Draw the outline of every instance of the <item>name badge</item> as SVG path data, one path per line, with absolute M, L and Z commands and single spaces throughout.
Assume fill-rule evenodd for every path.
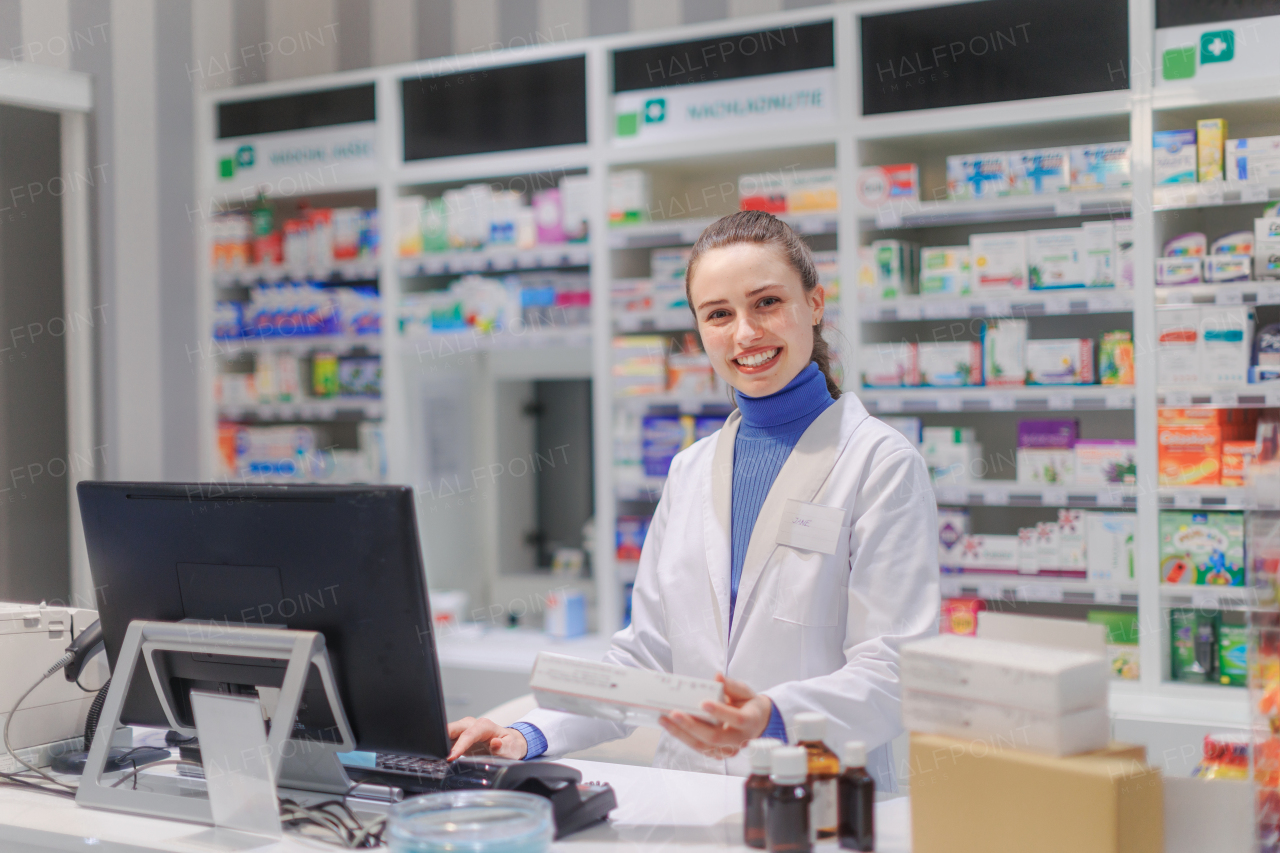
M 831 507 L 789 499 L 785 506 L 777 537 L 777 543 L 801 549 L 828 554 L 835 554 L 844 523 L 845 511 L 842 507 Z

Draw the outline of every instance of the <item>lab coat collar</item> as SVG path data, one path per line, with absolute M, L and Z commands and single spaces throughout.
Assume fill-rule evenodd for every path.
M 734 443 L 741 420 L 741 413 L 734 410 L 719 434 L 714 454 L 711 483 L 712 498 L 707 516 L 707 562 L 719 606 L 717 632 L 726 642 L 726 659 L 745 619 L 751 594 L 776 546 L 777 529 L 787 500 L 814 501 L 857 426 L 869 415 L 855 395 L 845 394 L 813 421 L 802 435 L 780 470 L 763 503 L 750 538 L 739 585 L 735 618 L 727 637 L 730 563 L 731 499 Z

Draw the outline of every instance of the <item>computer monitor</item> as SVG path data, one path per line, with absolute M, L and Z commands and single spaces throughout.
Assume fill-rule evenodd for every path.
M 208 620 L 218 623 L 276 626 L 318 632 L 324 636 L 339 695 L 359 750 L 443 759 L 449 748 L 443 697 L 411 488 L 388 486 L 261 485 L 95 482 L 78 483 L 77 491 L 107 656 L 113 671 L 131 620 Z M 188 698 L 191 688 L 245 694 L 280 685 L 286 664 L 215 655 L 166 653 L 180 725 L 193 725 Z M 292 737 L 333 741 L 335 728 L 319 677 L 313 667 Z M 168 727 L 168 721 L 149 677 L 133 678 L 120 722 L 127 724 Z

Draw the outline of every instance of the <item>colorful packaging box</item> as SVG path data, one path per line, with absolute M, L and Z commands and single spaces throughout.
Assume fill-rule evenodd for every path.
M 1034 230 L 1026 232 L 1027 244 L 1028 277 L 1030 289 L 1046 289 L 1082 287 L 1086 284 L 1084 257 L 1084 233 L 1081 228 Z
M 1208 305 L 1200 307 L 1200 382 L 1209 385 L 1232 385 L 1245 384 L 1248 380 L 1251 359 L 1255 313 L 1251 307 L 1240 305 Z
M 1126 142 L 1072 146 L 1069 150 L 1070 164 L 1070 184 L 1072 190 L 1118 190 L 1130 187 L 1130 145 Z
M 635 223 L 648 220 L 651 202 L 651 189 L 649 173 L 640 169 L 625 169 L 611 172 L 608 177 L 607 193 L 609 222 L 615 224 Z
M 1252 231 L 1244 230 L 1226 234 L 1213 241 L 1208 250 L 1209 255 L 1252 255 L 1254 246 L 1254 235 Z
M 1096 222 L 1086 222 L 1081 226 L 1084 275 L 1084 284 L 1089 287 L 1107 287 L 1116 285 L 1115 240 L 1115 225 L 1111 220 Z
M 1244 543 L 1244 514 L 1237 512 L 1208 512 L 1162 511 L 1159 518 L 1160 538 L 1159 552 L 1161 579 L 1164 584 L 1243 586 L 1245 582 Z
M 1095 382 L 1093 351 L 1094 342 L 1090 339 L 1072 339 L 1029 340 L 1026 347 L 1027 375 L 1027 385 L 1060 385 L 1091 384 Z
M 804 214 L 835 211 L 839 209 L 838 196 L 838 181 L 836 169 L 831 168 L 798 170 L 785 172 L 787 200 L 787 213 L 792 214 Z
M 619 516 L 617 520 L 616 533 L 616 558 L 621 561 L 636 561 L 640 559 L 643 546 L 652 517 L 648 516 Z
M 1156 284 L 1164 286 L 1197 284 L 1202 281 L 1203 259 L 1196 257 L 1161 257 L 1156 259 Z
M 971 482 L 977 479 L 982 479 L 986 466 L 983 460 L 983 445 L 975 442 L 953 443 L 932 443 L 926 439 L 921 448 L 921 453 L 924 458 L 933 482 L 941 484 L 957 485 Z
M 964 536 L 960 544 L 959 568 L 962 573 L 979 572 L 1006 573 L 1018 573 L 1018 537 L 1014 535 L 969 534 Z
M 1224 148 L 1227 132 L 1227 123 L 1225 119 L 1203 119 L 1197 121 L 1196 137 L 1198 180 L 1202 182 L 1224 179 Z
M 1070 449 L 1078 442 L 1079 424 L 1076 419 L 1052 419 L 1050 420 L 1022 420 L 1018 424 L 1017 447 L 1028 448 Z
M 1198 424 L 1160 424 L 1157 430 L 1158 444 L 1159 486 L 1174 487 L 1220 485 L 1222 428 L 1215 423 Z
M 1252 254 L 1246 254 L 1233 255 L 1228 254 L 1207 255 L 1203 260 L 1204 277 L 1207 281 L 1216 283 L 1251 280 L 1252 275 Z
M 1071 484 L 1074 480 L 1075 453 L 1070 449 L 1036 448 L 1018 447 L 1015 452 L 1016 480 L 1020 485 L 1051 486 L 1059 486 Z
M 871 247 L 875 273 L 875 289 L 880 291 L 882 299 L 893 299 L 916 291 L 916 277 L 918 258 L 918 246 L 901 240 L 873 240 Z
M 917 365 L 917 344 L 905 342 L 887 342 L 874 344 L 864 344 L 859 347 L 859 366 L 862 372 L 862 385 L 867 388 L 916 386 L 920 383 Z
M 859 170 L 857 182 L 857 194 L 859 202 L 866 207 L 874 207 L 894 201 L 915 201 L 919 199 L 919 185 L 918 168 L 915 163 L 865 167 Z
M 1134 541 L 1136 526 L 1136 516 L 1132 513 L 1100 512 L 1088 512 L 1085 519 L 1087 578 L 1090 582 L 1128 584 L 1136 583 Z
M 758 210 L 776 214 L 787 213 L 787 188 L 784 174 L 780 172 L 768 172 L 764 173 L 741 175 L 738 179 L 739 210 Z
M 1100 383 L 1104 385 L 1133 385 L 1135 381 L 1134 364 L 1134 350 L 1131 332 L 1121 330 L 1104 333 L 1099 343 L 1099 373 Z
M 970 253 L 973 281 L 971 290 L 975 293 L 1005 290 L 1022 290 L 1028 287 L 1027 254 L 1026 232 L 1009 232 L 996 234 L 975 234 L 970 237 Z
M 1009 194 L 1011 190 L 1011 179 L 1008 153 L 1002 152 L 984 154 L 948 156 L 946 162 L 948 195 L 951 200 L 968 200 L 985 199 Z
M 977 629 L 978 613 L 986 609 L 986 604 L 983 599 L 970 597 L 957 597 L 943 600 L 941 608 L 941 618 L 939 628 L 940 633 L 947 633 L 965 636 L 976 636 Z
M 1058 565 L 1064 572 L 1079 573 L 1083 576 L 1087 569 L 1087 552 L 1086 511 L 1077 509 L 1058 509 Z
M 969 514 L 967 509 L 939 507 L 937 512 L 938 524 L 938 553 L 939 565 L 944 569 L 954 569 L 960 567 L 961 541 L 969 534 Z
M 1070 154 L 1067 148 L 1055 148 L 1009 152 L 1011 194 L 1052 194 L 1070 189 Z
M 1200 612 L 1191 609 L 1173 608 L 1170 612 L 1170 652 L 1171 676 L 1174 681 L 1189 683 L 1203 683 L 1216 681 L 1218 662 L 1218 629 L 1221 614 L 1214 612 Z
M 1246 470 L 1257 456 L 1257 442 L 1253 440 L 1242 441 L 1238 440 L 1231 440 L 1222 442 L 1221 485 L 1226 486 L 1244 486 L 1246 482 Z
M 1159 184 L 1194 183 L 1197 179 L 1197 164 L 1196 131 L 1192 130 L 1156 131 L 1153 136 L 1154 154 L 1154 183 Z
M 1248 686 L 1248 658 L 1249 636 L 1248 628 L 1242 625 L 1231 625 L 1221 624 L 1218 631 L 1218 682 L 1224 685 L 1243 687 Z
M 1026 366 L 1025 353 L 1028 329 L 1028 322 L 1024 320 L 1001 319 L 988 321 L 984 334 L 983 349 L 983 372 L 985 385 L 1021 386 L 1026 384 Z
M 1188 232 L 1172 238 L 1164 244 L 1162 252 L 1163 257 L 1202 257 L 1207 254 L 1207 239 L 1205 234 L 1201 232 Z
M 1280 218 L 1274 216 L 1254 219 L 1254 276 L 1258 279 L 1273 279 L 1280 278 Z
M 685 428 L 678 411 L 647 413 L 642 420 L 642 463 L 645 475 L 651 477 L 663 477 L 667 476 L 673 457 L 683 448 L 685 441 Z
M 1138 622 L 1136 614 L 1113 611 L 1089 611 L 1086 615 L 1086 622 L 1093 624 L 1103 624 L 1107 630 L 1107 638 L 1106 645 L 1113 678 L 1124 680 L 1137 680 L 1139 676 L 1139 645 Z
M 1161 386 L 1196 385 L 1200 380 L 1199 346 L 1200 318 L 1199 310 L 1194 307 L 1156 310 L 1157 368 L 1158 381 Z
M 966 296 L 971 293 L 971 267 L 969 245 L 961 246 L 927 247 L 921 249 L 920 260 L 920 294 L 926 295 Z
M 1060 529 L 1058 523 L 1053 521 L 1042 521 L 1035 524 L 1038 573 L 1057 573 L 1060 568 L 1060 556 L 1059 543 Z
M 1116 283 L 1118 287 L 1125 287 L 1132 288 L 1134 280 L 1133 265 L 1134 240 L 1133 235 L 1133 221 L 1129 219 L 1113 220 L 1115 245 Z
M 1116 485 L 1136 485 L 1136 443 L 1132 440 L 1094 440 L 1079 440 L 1074 445 L 1075 459 L 1075 485 L 1101 487 Z
M 1229 140 L 1226 144 L 1226 172 L 1228 180 L 1243 182 L 1267 182 L 1280 178 L 1280 136 L 1268 136 Z
M 920 385 L 941 387 L 982 385 L 983 358 L 981 342 L 970 342 L 923 342 L 916 345 L 917 370 Z

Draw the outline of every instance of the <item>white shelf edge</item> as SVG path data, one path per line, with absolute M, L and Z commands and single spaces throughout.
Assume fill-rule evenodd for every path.
M 875 209 L 859 208 L 856 215 L 866 230 L 885 230 L 987 223 L 1033 219 L 1045 219 L 1090 216 L 1112 216 L 1130 211 L 1133 197 L 1129 191 L 1102 191 L 1094 190 L 1041 194 L 1010 195 L 987 200 L 923 200 L 892 202 Z
M 1220 408 L 1256 408 L 1280 406 L 1280 380 L 1268 382 L 1216 388 L 1207 387 L 1163 388 L 1157 389 L 1157 404 L 1162 407 L 1178 408 L 1197 407 Z
M 929 295 L 912 295 L 889 300 L 860 300 L 858 304 L 860 319 L 865 322 L 885 322 L 986 317 L 1007 317 L 1024 318 L 1042 316 L 1080 315 L 1131 312 L 1133 308 L 1133 294 L 1131 289 L 1112 288 L 1076 288 L 1067 290 L 1039 291 L 954 297 Z
M 1062 411 L 1127 410 L 1134 408 L 1135 386 L 1065 386 L 1016 386 L 1002 387 L 972 386 L 957 388 L 928 387 L 857 389 L 853 391 L 872 414 L 905 414 L 973 412 L 1024 412 L 1028 413 Z

